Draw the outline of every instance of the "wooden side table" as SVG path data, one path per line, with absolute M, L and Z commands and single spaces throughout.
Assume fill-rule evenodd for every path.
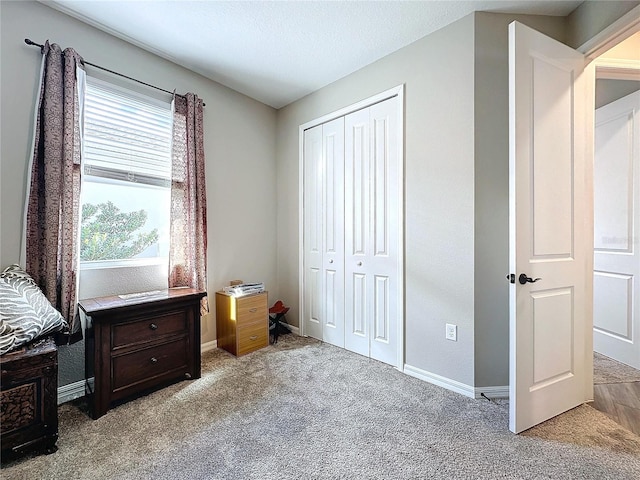
M 240 356 L 255 351 L 268 345 L 269 336 L 267 292 L 239 297 L 235 297 L 222 292 L 216 292 L 216 318 L 217 346 L 236 356 Z
M 0 380 L 0 402 L 1 406 L 0 431 L 1 456 L 3 461 L 8 460 L 22 453 L 37 450 L 52 454 L 58 449 L 55 445 L 58 436 L 57 385 L 58 359 L 56 346 L 52 336 L 42 339 L 38 339 L 17 350 L 0 356 L 1 375 Z
M 176 380 L 201 378 L 201 348 L 200 299 L 207 293 L 187 288 L 176 288 L 132 296 L 112 296 L 81 300 L 78 304 L 87 317 L 85 345 L 85 374 L 87 379 L 94 375 L 94 389 L 88 393 L 94 419 L 104 415 L 110 407 L 111 403 Z

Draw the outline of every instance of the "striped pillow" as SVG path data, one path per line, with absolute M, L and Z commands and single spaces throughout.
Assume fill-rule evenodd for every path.
M 68 327 L 66 320 L 50 303 L 32 278 L 17 265 L 11 265 L 0 274 L 0 321 L 3 326 L 8 326 L 5 332 L 0 329 L 0 355 L 20 347 L 36 338 L 64 329 Z
M 0 320 L 0 354 L 3 354 L 13 349 L 14 345 L 16 341 L 16 336 L 13 328 L 2 320 Z

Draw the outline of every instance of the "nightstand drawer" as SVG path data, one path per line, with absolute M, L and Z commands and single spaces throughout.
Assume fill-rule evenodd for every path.
M 175 376 L 174 370 L 187 371 L 188 361 L 188 341 L 186 337 L 177 341 L 153 347 L 135 351 L 127 354 L 113 357 L 112 362 L 113 381 L 112 388 L 114 392 L 143 381 L 147 381 L 159 376 Z
M 146 318 L 133 322 L 113 325 L 112 330 L 112 349 L 142 342 L 148 342 L 160 337 L 167 335 L 182 333 L 188 330 L 188 321 L 186 312 L 183 310 Z
M 238 356 L 242 355 L 267 346 L 268 342 L 268 328 L 263 321 L 263 323 L 250 324 L 250 325 L 238 327 L 237 333 L 238 337 Z
M 237 299 L 237 325 L 246 325 L 257 322 L 264 322 L 268 315 L 268 309 L 263 295 L 255 295 Z

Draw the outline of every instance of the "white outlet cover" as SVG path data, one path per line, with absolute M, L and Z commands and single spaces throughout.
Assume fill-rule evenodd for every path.
M 452 324 L 446 324 L 446 339 L 454 341 L 457 341 L 457 326 Z

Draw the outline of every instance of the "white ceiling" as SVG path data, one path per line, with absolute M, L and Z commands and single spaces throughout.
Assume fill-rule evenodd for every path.
M 154 1 L 88 0 L 57 0 L 43 3 L 183 66 L 273 107 L 280 108 L 373 62 L 474 11 L 486 11 L 566 16 L 582 1 L 537 0 L 461 1 L 224 1 L 202 0 L 198 1 L 158 0 Z

